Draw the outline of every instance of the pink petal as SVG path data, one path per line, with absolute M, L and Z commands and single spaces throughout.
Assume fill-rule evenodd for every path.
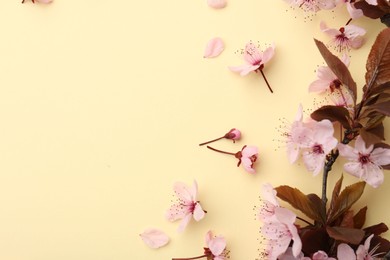
M 267 201 L 276 206 L 279 206 L 279 203 L 276 197 L 277 192 L 276 191 L 271 184 L 267 183 L 266 183 L 262 185 L 261 190 L 261 194 L 262 199 Z
M 379 187 L 383 182 L 384 180 L 384 176 L 383 172 L 377 165 L 373 164 L 365 164 L 364 167 L 364 173 L 362 177 L 363 180 L 368 184 L 375 188 Z
M 363 16 L 363 11 L 360 9 L 356 9 L 352 4 L 348 2 L 347 4 L 346 2 L 347 7 L 347 11 L 348 11 L 352 19 L 357 19 Z
M 196 203 L 193 214 L 194 219 L 197 221 L 199 221 L 204 218 L 205 214 L 205 213 L 200 204 L 198 203 Z
M 337 257 L 338 259 L 349 260 L 356 260 L 356 256 L 353 250 L 349 245 L 343 243 L 339 245 L 337 249 Z
M 367 148 L 366 149 L 366 145 L 362 137 L 360 136 L 358 136 L 355 142 L 355 149 L 359 152 L 363 154 L 367 154 L 371 153 L 373 149 L 373 145 L 371 145 Z
M 277 207 L 276 209 L 275 207 L 275 215 L 280 222 L 287 225 L 290 225 L 294 223 L 296 219 L 296 214 L 293 213 L 293 212 L 286 208 L 281 207 Z
M 257 65 L 261 66 L 258 64 L 262 61 L 263 57 L 262 54 L 258 48 L 251 42 L 250 42 L 246 44 L 244 54 L 244 60 L 251 65 Z
M 210 244 L 209 243 L 213 238 L 213 234 L 211 230 L 210 230 L 206 233 L 205 240 L 206 245 Z
M 385 165 L 390 164 L 390 149 L 382 148 L 375 148 L 370 155 L 370 159 L 377 165 Z
M 192 214 L 187 214 L 181 221 L 178 228 L 178 232 L 181 232 L 179 233 L 183 232 L 186 227 L 190 221 L 192 217 Z
M 169 237 L 163 232 L 157 229 L 147 229 L 141 234 L 140 235 L 141 239 L 145 242 L 146 245 L 152 248 L 156 249 L 166 245 L 169 241 Z
M 186 212 L 187 211 L 183 210 L 183 206 L 178 204 L 174 204 L 168 209 L 166 213 L 166 217 L 168 221 L 173 222 L 179 219 L 182 219 L 186 214 Z
M 266 64 L 274 55 L 275 46 L 273 44 L 272 46 L 267 48 L 263 53 L 263 55 L 262 64 Z
M 174 188 L 173 188 L 177 196 L 185 202 L 187 202 L 186 204 L 193 201 L 192 199 L 194 194 L 193 194 L 191 189 L 185 184 L 180 182 L 176 182 L 174 185 Z
M 227 1 L 225 0 L 207 0 L 207 4 L 211 7 L 216 9 L 220 9 L 225 7 L 227 5 Z
M 196 201 L 197 199 L 198 188 L 198 184 L 197 184 L 196 180 L 193 181 L 192 196 L 192 201 Z
M 251 72 L 254 71 L 260 67 L 259 65 L 250 65 L 245 64 L 245 65 L 229 67 L 230 70 L 234 72 L 239 72 L 241 76 L 245 76 Z
M 226 246 L 226 240 L 222 237 L 215 237 L 209 241 L 208 246 L 210 250 L 214 256 L 218 256 L 222 253 Z
M 334 37 L 340 34 L 340 31 L 336 29 L 328 28 L 324 22 L 322 21 L 321 20 L 320 27 L 321 31 L 322 31 L 332 37 Z
M 367 0 L 365 1 L 371 5 L 377 5 L 377 3 L 378 5 L 377 0 Z
M 338 146 L 337 147 L 341 156 L 347 158 L 349 160 L 358 160 L 359 156 L 357 152 L 351 147 L 348 145 L 342 144 L 338 144 Z
M 249 173 L 254 174 L 256 173 L 255 169 L 253 167 L 253 163 L 250 159 L 245 157 L 244 159 L 244 156 L 241 160 L 241 163 L 246 171 Z
M 211 58 L 216 57 L 220 55 L 224 49 L 224 44 L 221 38 L 217 37 L 212 39 L 208 42 L 208 43 L 204 52 L 204 58 Z
M 326 91 L 329 87 L 330 86 L 330 82 L 319 79 L 314 81 L 309 85 L 309 92 L 315 92 L 322 93 Z

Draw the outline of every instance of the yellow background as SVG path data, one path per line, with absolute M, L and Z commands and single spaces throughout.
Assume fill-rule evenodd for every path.
M 0 4 L 1 43 L 0 52 L 0 259 L 9 260 L 129 259 L 138 260 L 196 256 L 202 253 L 205 233 L 210 229 L 226 237 L 232 260 L 248 260 L 257 258 L 259 222 L 255 218 L 254 206 L 259 204 L 259 189 L 262 183 L 269 182 L 275 186 L 286 184 L 300 188 L 304 193 L 320 192 L 321 177 L 312 177 L 301 164 L 289 165 L 277 130 L 281 117 L 293 121 L 299 102 L 309 111 L 324 98 L 307 92 L 309 83 L 316 78 L 315 70 L 323 61 L 313 42 L 313 36 L 328 43 L 329 38 L 319 31 L 319 21 L 324 20 L 332 27 L 339 27 L 347 21 L 348 15 L 342 7 L 333 12 L 323 12 L 309 20 L 298 10 L 291 10 L 283 0 L 231 0 L 225 9 L 215 10 L 208 7 L 205 0 L 138 1 L 132 0 L 56 0 L 49 5 L 2 0 Z M 169 223 L 163 216 L 171 204 L 173 183 L 178 180 L 190 184 L 195 178 L 199 183 L 199 201 L 209 213 L 200 223 L 191 222 L 183 234 L 176 233 L 177 223 Z M 237 52 L 250 40 L 264 44 L 276 43 L 276 56 L 266 67 L 265 72 L 275 92 L 271 94 L 258 74 L 242 77 L 229 71 L 226 66 L 242 64 L 243 60 Z M 235 144 L 225 140 L 215 143 L 215 147 L 236 153 L 245 144 L 259 146 L 260 156 L 256 176 L 236 167 L 236 158 L 215 153 L 197 144 L 225 134 L 232 126 L 242 130 L 243 138 Z M 389 221 L 390 210 L 386 201 L 390 193 L 390 178 L 386 175 L 385 184 L 375 190 L 368 186 L 357 207 L 369 204 L 367 225 Z M 375 36 L 384 26 L 378 22 L 363 18 L 353 23 L 367 28 L 366 43 L 361 49 L 351 52 L 351 71 L 361 90 L 364 79 L 365 60 Z M 149 249 L 138 236 L 148 227 L 163 229 L 171 238 L 170 244 L 158 250 Z M 226 42 L 226 49 L 217 59 L 203 59 L 203 51 L 208 40 L 219 35 Z M 338 162 L 329 180 L 330 186 L 340 177 L 342 163 Z M 345 185 L 357 180 L 346 176 Z

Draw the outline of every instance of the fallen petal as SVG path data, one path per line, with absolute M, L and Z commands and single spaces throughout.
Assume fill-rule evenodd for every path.
M 147 229 L 141 234 L 140 235 L 141 238 L 145 243 L 148 246 L 155 249 L 165 246 L 169 241 L 169 237 L 163 232 L 157 229 Z
M 227 4 L 227 1 L 225 0 L 207 0 L 208 5 L 213 8 L 218 9 L 224 8 Z
M 212 39 L 208 42 L 208 43 L 204 52 L 204 58 L 211 58 L 219 56 L 224 49 L 224 44 L 221 38 L 217 37 Z

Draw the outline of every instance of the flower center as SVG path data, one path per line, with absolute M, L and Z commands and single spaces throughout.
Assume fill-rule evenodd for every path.
M 322 145 L 318 144 L 317 144 L 313 146 L 312 151 L 313 153 L 318 154 L 323 154 L 324 152 L 323 147 L 322 149 Z
M 340 80 L 338 79 L 336 79 L 332 81 L 330 85 L 330 89 L 332 93 L 333 92 L 337 89 L 341 89 L 340 88 L 342 84 Z
M 362 164 L 366 164 L 371 162 L 370 159 L 369 155 L 360 154 L 359 152 L 359 162 Z

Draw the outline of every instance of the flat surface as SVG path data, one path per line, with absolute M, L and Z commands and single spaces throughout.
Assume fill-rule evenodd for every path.
M 259 190 L 262 183 L 269 182 L 276 186 L 284 184 L 300 188 L 305 193 L 320 192 L 321 178 L 311 176 L 301 164 L 289 165 L 278 129 L 282 117 L 292 121 L 300 102 L 306 108 L 307 114 L 323 100 L 321 96 L 308 93 L 308 85 L 316 78 L 315 70 L 323 61 L 313 42 L 313 36 L 328 43 L 329 38 L 318 30 L 321 19 L 332 27 L 339 27 L 349 19 L 346 11 L 340 8 L 332 12 L 322 12 L 310 19 L 304 19 L 300 10 L 290 10 L 283 0 L 231 0 L 225 9 L 215 10 L 208 7 L 205 0 L 138 1 L 56 0 L 51 5 L 33 4 L 27 0 L 24 5 L 17 0 L 0 2 L 1 43 L 0 61 L 0 259 L 12 260 L 127 259 L 138 260 L 196 256 L 202 253 L 205 233 L 210 229 L 226 237 L 232 260 L 248 260 L 257 258 L 259 222 L 255 218 L 254 206 L 259 204 Z M 191 222 L 183 234 L 176 233 L 177 223 L 169 223 L 164 216 L 171 203 L 173 182 L 180 181 L 190 184 L 195 178 L 199 183 L 199 201 L 209 213 L 202 222 Z M 258 74 L 242 77 L 228 70 L 228 66 L 241 64 L 243 60 L 238 52 L 250 40 L 261 45 L 276 43 L 276 55 L 264 70 L 275 92 L 271 94 Z M 232 126 L 242 130 L 243 138 L 234 144 L 224 139 L 213 146 L 236 153 L 244 144 L 260 146 L 260 157 L 256 176 L 236 167 L 236 158 L 215 153 L 197 144 L 225 134 Z M 367 225 L 389 220 L 390 211 L 383 199 L 390 195 L 390 179 L 387 171 L 385 182 L 378 190 L 368 187 L 357 207 L 369 204 Z M 361 49 L 351 52 L 351 71 L 361 90 L 364 78 L 366 57 L 377 34 L 384 27 L 378 22 L 362 18 L 354 23 L 367 29 L 366 43 Z M 171 236 L 171 244 L 158 250 L 152 250 L 145 246 L 137 234 L 149 227 L 160 228 Z M 207 41 L 217 35 L 225 41 L 226 49 L 217 59 L 202 59 Z M 342 163 L 338 162 L 329 180 L 330 186 L 340 177 Z M 351 184 L 356 180 L 346 175 L 345 184 Z

